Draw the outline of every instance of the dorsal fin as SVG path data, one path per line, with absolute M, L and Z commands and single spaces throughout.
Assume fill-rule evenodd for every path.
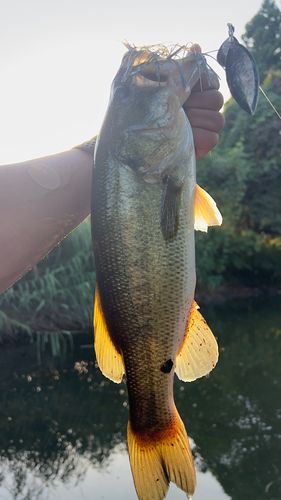
M 207 232 L 208 226 L 221 225 L 222 223 L 222 217 L 213 198 L 203 189 L 197 184 L 195 194 L 195 201 L 194 212 L 195 216 L 194 229 L 202 231 Z
M 102 310 L 98 288 L 96 284 L 94 315 L 94 333 L 95 337 L 94 344 L 97 361 L 100 369 L 104 375 L 115 383 L 120 383 L 122 380 L 124 372 L 125 374 L 123 360 L 121 354 L 116 349 L 109 335 L 105 321 L 104 315 Z
M 193 301 L 190 317 L 187 328 L 186 337 L 180 352 L 178 354 L 176 362 L 176 373 L 180 380 L 187 381 L 192 381 L 205 375 L 213 369 L 218 360 L 218 348 L 216 340 L 212 332 L 201 314 L 199 313 L 197 304 Z

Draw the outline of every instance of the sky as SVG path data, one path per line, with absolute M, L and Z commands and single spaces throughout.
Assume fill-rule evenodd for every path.
M 121 42 L 125 40 L 137 46 L 161 43 L 200 43 L 203 53 L 217 49 L 228 36 L 227 23 L 235 25 L 235 36 L 241 41 L 241 36 L 245 31 L 245 26 L 260 9 L 263 0 L 182 0 L 161 2 L 157 0 L 12 0 L 2 1 L 0 24 L 0 66 L 1 70 L 0 87 L 0 165 L 23 161 L 67 150 L 89 139 L 98 133 L 108 104 L 110 86 L 126 49 Z M 229 97 L 224 71 L 208 57 L 210 64 L 221 78 L 221 89 L 226 101 Z M 281 8 L 281 0 L 276 0 L 277 7 Z

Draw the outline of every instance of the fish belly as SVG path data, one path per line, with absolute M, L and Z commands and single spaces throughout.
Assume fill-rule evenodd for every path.
M 195 476 L 192 458 L 185 429 L 175 407 L 173 397 L 173 381 L 177 354 L 182 347 L 194 295 L 195 277 L 193 214 L 195 182 L 195 174 L 190 175 L 190 165 L 186 169 L 187 176 L 182 179 L 179 225 L 175 238 L 171 241 L 166 240 L 160 226 L 160 214 L 163 191 L 162 185 L 148 183 L 122 164 L 106 161 L 92 179 L 95 188 L 92 227 L 96 266 L 96 273 L 101 305 L 110 337 L 116 349 L 122 356 L 124 362 L 129 396 L 130 414 L 128 429 L 128 441 L 132 470 L 138 495 L 141 500 L 164 497 L 171 480 L 191 495 L 195 488 Z M 144 492 L 142 484 L 147 483 L 141 472 L 146 475 L 149 468 L 156 495 L 151 497 L 151 488 Z M 146 450 L 145 466 L 140 469 L 143 458 L 141 450 Z M 175 456 L 172 452 L 178 457 L 175 466 Z

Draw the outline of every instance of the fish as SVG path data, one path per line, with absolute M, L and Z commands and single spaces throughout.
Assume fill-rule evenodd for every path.
M 218 361 L 218 348 L 216 340 L 200 313 L 194 299 L 195 279 L 195 258 L 194 227 L 206 231 L 208 226 L 221 224 L 221 215 L 213 199 L 196 184 L 196 165 L 192 130 L 182 106 L 196 83 L 207 67 L 193 51 L 185 51 L 183 58 L 161 49 L 129 47 L 112 83 L 109 104 L 95 148 L 92 187 L 92 234 L 96 271 L 96 284 L 94 314 L 94 343 L 97 361 L 102 373 L 115 383 L 120 383 L 125 374 L 129 401 L 129 418 L 127 436 L 130 463 L 136 490 L 139 500 L 163 500 L 172 481 L 191 499 L 196 487 L 196 478 L 192 455 L 186 430 L 174 403 L 173 392 L 174 373 L 183 381 L 192 381 L 210 372 Z

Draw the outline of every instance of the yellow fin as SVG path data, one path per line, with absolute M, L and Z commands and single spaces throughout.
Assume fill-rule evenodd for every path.
M 219 211 L 215 202 L 211 196 L 203 189 L 197 184 L 195 194 L 195 216 L 194 229 L 202 231 L 207 233 L 208 226 L 221 225 L 222 223 L 222 217 L 220 211 Z
M 205 375 L 211 371 L 215 366 L 218 360 L 218 346 L 215 337 L 202 316 L 199 312 L 197 305 L 194 300 L 192 307 L 185 340 L 182 348 L 177 357 L 175 370 L 179 379 L 185 381 L 192 381 Z
M 188 498 L 191 499 L 194 493 L 196 486 L 196 476 L 187 434 L 183 423 L 176 409 L 175 420 L 170 427 L 157 432 L 151 435 L 133 431 L 129 419 L 128 430 L 128 445 L 131 467 L 134 480 L 135 486 L 139 500 L 161 500 L 165 498 L 169 487 L 170 481 L 174 483 L 187 494 Z
M 94 345 L 98 364 L 103 374 L 115 383 L 120 383 L 122 380 L 124 372 L 124 367 L 121 354 L 117 351 L 109 335 L 101 306 L 98 288 L 96 285 L 94 313 L 94 330 L 95 338 Z

